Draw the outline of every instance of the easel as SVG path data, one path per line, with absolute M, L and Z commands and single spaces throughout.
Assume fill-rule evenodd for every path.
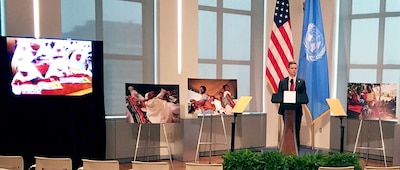
M 201 138 L 203 130 L 205 116 L 206 114 L 207 113 L 203 112 L 202 117 L 200 128 L 200 132 L 199 133 L 197 146 L 195 158 L 195 162 L 198 162 L 199 155 L 199 151 L 200 145 L 209 145 L 209 164 L 211 164 L 211 155 L 212 145 L 220 144 L 221 145 L 226 145 L 227 149 L 228 147 L 227 137 L 223 114 L 219 114 L 221 119 L 222 128 L 223 128 L 225 142 L 213 142 L 212 139 L 212 129 L 213 117 L 214 117 L 212 113 L 208 115 L 210 115 L 210 124 L 209 141 L 207 142 L 201 142 Z
M 145 154 L 147 157 L 147 150 L 149 147 L 156 148 L 167 148 L 169 156 L 170 162 L 170 163 L 172 170 L 174 170 L 174 168 L 172 160 L 172 153 L 168 140 L 165 125 L 165 123 L 162 123 L 161 125 L 163 129 L 164 137 L 166 141 L 166 146 L 148 146 L 150 135 L 151 137 L 151 132 L 150 128 L 151 124 L 148 124 L 149 126 L 148 134 L 146 144 L 146 146 L 139 146 L 139 144 L 142 128 L 143 123 L 140 123 L 139 126 L 137 138 L 136 143 L 135 152 L 134 156 L 133 161 L 136 161 L 137 153 L 139 147 L 145 147 Z
M 358 130 L 356 139 L 354 148 L 353 153 L 355 153 L 357 149 L 362 149 L 367 150 L 367 153 L 366 164 L 368 164 L 369 152 L 369 150 L 380 150 L 384 153 L 383 154 L 384 159 L 385 167 L 387 167 L 387 163 L 386 158 L 385 148 L 383 136 L 382 125 L 380 117 L 379 120 L 378 118 L 380 132 L 381 146 L 382 147 L 370 147 L 369 134 L 370 128 L 370 124 L 372 120 L 366 120 L 370 122 L 369 123 L 367 135 L 367 146 L 358 146 L 359 137 L 361 132 L 361 129 L 363 124 L 364 118 L 360 120 L 360 122 Z

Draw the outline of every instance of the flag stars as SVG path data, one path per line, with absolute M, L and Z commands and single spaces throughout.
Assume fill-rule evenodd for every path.
M 277 0 L 276 6 L 275 7 L 274 20 L 278 27 L 285 23 L 289 20 L 290 16 L 289 15 L 289 11 L 288 6 L 289 8 L 289 4 L 288 0 Z
M 277 51 L 276 53 L 268 53 L 268 60 L 272 61 L 281 60 L 285 58 L 293 60 L 293 45 L 291 41 L 292 37 L 286 38 L 282 37 L 283 35 L 292 36 L 291 28 L 286 28 L 278 30 L 285 26 L 283 24 L 287 23 L 290 19 L 290 17 L 288 9 L 290 0 L 276 0 L 276 5 L 274 17 L 274 24 L 277 26 L 272 28 L 276 30 L 271 31 L 271 37 L 274 37 L 285 40 L 283 41 L 272 41 L 272 45 L 270 46 L 268 50 Z M 272 86 L 276 92 L 278 88 L 277 85 L 280 79 L 284 76 L 278 74 L 287 70 L 283 67 L 278 70 L 274 70 L 276 69 L 273 64 L 269 65 L 268 63 L 267 68 L 267 77 L 270 82 L 274 82 L 277 83 Z M 281 50 L 275 50 L 279 46 Z M 269 2 L 271 0 L 264 0 Z M 281 32 L 277 34 L 274 32 Z

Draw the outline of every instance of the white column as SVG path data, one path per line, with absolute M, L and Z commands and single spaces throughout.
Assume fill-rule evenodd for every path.
M 34 37 L 34 24 L 35 20 L 34 15 L 34 0 L 5 0 L 6 12 L 6 36 L 21 36 Z M 57 38 L 61 37 L 61 11 L 60 0 L 38 0 L 39 24 L 38 24 L 40 29 L 39 31 L 40 37 L 46 37 Z
M 187 95 L 188 78 L 195 78 L 198 74 L 198 22 L 198 7 L 197 0 L 160 0 L 159 3 L 158 31 L 159 45 L 159 66 L 158 64 L 159 72 L 159 84 L 179 84 L 181 111 L 181 118 L 189 117 L 187 106 Z M 181 21 L 178 21 L 178 2 L 181 2 L 182 11 Z M 181 48 L 178 47 L 178 35 L 181 34 Z M 178 56 L 179 52 L 181 55 L 181 61 L 178 61 L 179 57 Z M 181 23 L 181 28 L 178 29 L 178 23 Z M 181 67 L 180 74 L 178 68 Z M 181 32 L 177 33 L 179 29 Z M 179 48 L 182 51 L 178 51 Z
M 158 58 L 158 66 L 159 84 L 179 84 L 180 108 L 180 114 L 181 118 L 189 118 L 193 116 L 188 114 L 187 94 L 188 84 L 188 78 L 197 77 L 198 61 L 198 0 L 158 0 L 158 26 L 157 30 L 158 34 Z M 173 151 L 172 152 L 177 155 L 183 155 L 183 152 L 190 150 L 186 141 L 182 140 L 185 138 L 184 131 L 191 131 L 188 129 L 184 129 L 185 120 L 181 120 L 180 125 L 173 125 L 167 124 L 167 137 Z M 160 134 L 160 145 L 166 145 L 163 134 Z M 160 155 L 168 155 L 168 152 L 164 148 L 160 150 Z M 181 17 L 177 15 L 181 13 Z

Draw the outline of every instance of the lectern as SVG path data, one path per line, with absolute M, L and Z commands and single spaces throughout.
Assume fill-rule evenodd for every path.
M 281 138 L 281 145 L 280 149 L 282 153 L 289 154 L 294 154 L 298 155 L 298 152 L 295 129 L 295 119 L 296 109 L 302 104 L 307 104 L 308 102 L 308 98 L 306 94 L 296 94 L 295 99 L 295 101 L 290 103 L 285 103 L 284 96 L 282 93 L 272 94 L 272 100 L 271 98 L 272 103 L 279 103 L 283 109 L 284 111 L 285 116 L 284 129 Z

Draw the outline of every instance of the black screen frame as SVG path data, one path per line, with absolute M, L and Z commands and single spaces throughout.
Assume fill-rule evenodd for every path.
M 12 93 L 10 84 L 12 76 L 10 63 L 11 57 L 7 54 L 6 45 L 6 37 L 0 37 L 0 68 L 1 72 L 0 77 L 0 94 L 3 99 L 0 103 L 1 112 L 0 117 L 0 155 L 20 155 L 24 157 L 26 166 L 34 163 L 34 156 L 63 157 L 70 157 L 73 161 L 73 169 L 78 168 L 82 163 L 81 158 L 105 159 L 106 142 L 105 123 L 103 67 L 103 41 L 92 41 L 93 55 L 96 55 L 96 60 L 93 60 L 93 93 L 82 96 L 45 96 L 29 95 L 17 96 Z

